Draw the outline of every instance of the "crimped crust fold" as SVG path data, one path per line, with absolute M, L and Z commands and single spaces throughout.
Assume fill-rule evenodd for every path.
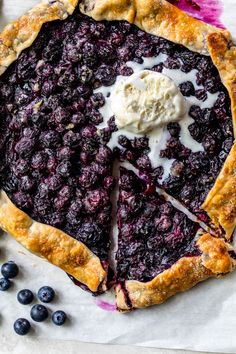
M 224 33 L 224 35 L 230 37 L 229 32 L 217 28 L 195 19 L 168 2 L 161 0 L 82 0 L 80 4 L 80 8 L 82 12 L 92 17 L 96 20 L 126 20 L 135 24 L 146 32 L 165 38 L 169 40 L 183 45 L 192 50 L 208 56 L 207 36 L 211 33 Z
M 171 41 L 185 46 L 192 50 L 206 55 L 210 55 L 221 76 L 222 81 L 229 93 L 231 100 L 232 115 L 234 126 L 234 132 L 236 132 L 236 47 L 232 44 L 232 40 L 229 32 L 225 30 L 221 30 L 193 18 L 169 3 L 161 0 L 134 0 L 82 0 L 80 7 L 82 11 L 96 20 L 100 20 L 104 19 L 109 20 L 121 19 L 134 23 L 146 32 L 163 37 Z M 234 190 L 234 186 L 236 182 L 234 175 L 234 156 L 229 156 L 227 161 L 202 207 L 205 209 L 212 220 L 212 225 L 217 227 L 221 226 L 225 231 L 228 239 L 231 236 L 236 224 L 236 202 Z M 234 149 L 230 152 L 234 155 Z
M 202 207 L 208 214 L 216 227 L 221 227 L 225 230 L 227 239 L 231 239 L 230 238 L 236 225 L 236 147 L 235 142 L 213 187 L 209 193 Z M 223 34 L 215 33 L 208 36 L 208 46 L 211 57 L 220 74 L 222 81 L 229 93 L 231 100 L 231 107 L 234 130 L 234 134 L 236 131 L 236 47 Z
M 99 258 L 92 253 L 84 244 L 74 239 L 60 230 L 50 226 L 36 222 L 14 205 L 7 196 L 5 192 L 0 192 L 0 227 L 11 235 L 26 248 L 37 255 L 44 258 L 53 264 L 59 267 L 82 283 L 87 285 L 90 290 L 95 292 L 102 286 L 106 278 L 106 273 L 101 264 Z
M 227 89 L 231 100 L 231 107 L 232 115 L 234 126 L 234 136 L 236 133 L 236 73 L 236 46 L 232 42 L 229 37 L 222 33 L 211 33 L 207 38 L 208 48 L 211 58 L 214 64 L 217 68 L 221 77 L 222 82 Z
M 217 227 L 222 227 L 225 231 L 227 239 L 230 239 L 236 225 L 236 144 L 234 143 L 229 155 L 213 187 L 209 193 L 202 207 L 208 214 L 211 219 L 213 224 Z
M 215 238 L 209 234 L 204 234 L 198 238 L 197 245 L 202 253 L 201 256 L 189 257 L 183 257 L 171 267 L 158 275 L 150 281 L 145 283 L 133 280 L 129 280 L 125 282 L 125 292 L 119 284 L 116 289 L 117 307 L 120 311 L 127 311 L 133 308 L 141 308 L 162 303 L 170 297 L 180 292 L 186 291 L 198 283 L 210 277 L 218 277 L 232 271 L 235 265 L 235 261 L 230 256 L 228 252 L 231 248 L 224 240 Z

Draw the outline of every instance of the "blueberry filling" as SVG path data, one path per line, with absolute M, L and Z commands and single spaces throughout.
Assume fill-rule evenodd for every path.
M 117 222 L 119 231 L 118 242 L 118 250 L 116 254 L 117 264 L 117 280 L 120 282 L 133 279 L 141 281 L 149 281 L 157 275 L 173 265 L 177 260 L 184 256 L 198 256 L 200 252 L 195 242 L 195 237 L 199 228 L 198 224 L 188 219 L 184 213 L 174 208 L 170 202 L 166 200 L 155 191 L 151 191 L 146 182 L 141 179 L 133 172 L 122 167 L 120 171 L 118 208 L 117 213 Z
M 65 312 L 60 310 L 56 311 L 52 314 L 52 320 L 54 324 L 58 326 L 62 326 L 66 321 L 67 317 Z
M 46 24 L 31 47 L 25 50 L 0 78 L 0 156 L 1 160 L 0 173 L 1 186 L 17 206 L 37 221 L 57 227 L 84 243 L 99 257 L 107 268 L 111 212 L 110 194 L 113 188 L 112 164 L 115 158 L 131 162 L 152 183 L 148 186 L 130 173 L 123 170 L 121 179 L 131 179 L 132 190 L 128 190 L 121 181 L 118 216 L 120 232 L 118 254 L 118 280 L 126 278 L 146 281 L 171 265 L 182 255 L 198 253 L 193 240 L 198 227 L 183 214 L 176 210 L 155 192 L 155 185 L 159 185 L 205 219 L 200 207 L 206 195 L 212 186 L 232 146 L 233 136 L 229 97 L 210 58 L 194 53 L 181 46 L 144 32 L 125 22 L 96 22 L 76 11 L 66 20 Z M 184 74 L 196 69 L 198 90 L 189 80 L 179 84 L 183 95 L 205 102 L 209 94 L 219 93 L 214 107 L 202 109 L 196 105 L 190 107 L 189 113 L 194 121 L 188 128 L 193 139 L 203 145 L 203 151 L 193 152 L 180 141 L 181 126 L 177 123 L 171 123 L 167 126 L 169 137 L 165 147 L 160 152 L 160 157 L 174 160 L 169 175 L 163 179 L 163 166 L 153 167 L 148 155 L 150 151 L 148 138 L 144 136 L 131 139 L 121 135 L 118 140 L 119 146 L 112 151 L 107 145 L 116 127 L 114 117 L 110 118 L 106 128 L 96 127 L 104 120 L 99 110 L 105 103 L 105 97 L 100 93 L 94 93 L 94 88 L 113 85 L 118 75 L 130 76 L 133 72 L 127 61 L 142 63 L 144 58 L 157 56 L 161 53 L 168 57 L 151 69 L 161 73 L 165 68 L 169 70 L 181 70 Z M 122 199 L 122 194 L 131 194 L 131 204 Z M 170 220 L 168 209 L 173 213 Z M 152 223 L 159 218 L 157 225 Z M 133 184 L 132 178 L 138 183 Z M 136 194 L 140 196 L 138 202 Z
M 103 95 L 93 93 L 93 88 L 104 83 L 109 84 L 115 80 L 114 58 L 108 59 L 109 50 L 114 51 L 101 37 L 101 50 L 98 54 L 94 44 L 99 36 L 107 36 L 107 27 L 76 13 L 64 22 L 58 21 L 47 24 L 31 47 L 23 52 L 18 59 L 0 79 L 0 96 L 2 104 L 0 109 L 1 121 L 1 131 L 0 152 L 2 164 L 0 170 L 1 187 L 5 190 L 16 205 L 36 220 L 59 228 L 86 244 L 89 248 L 103 260 L 107 260 L 109 244 L 110 218 L 111 205 L 109 197 L 113 185 L 112 168 L 112 152 L 104 143 L 104 135 L 110 136 L 114 125 L 103 134 L 97 130 L 96 125 L 101 122 L 102 118 L 98 110 L 104 103 Z M 102 48 L 106 55 L 107 65 L 98 58 L 103 57 Z M 113 79 L 110 75 L 114 71 Z

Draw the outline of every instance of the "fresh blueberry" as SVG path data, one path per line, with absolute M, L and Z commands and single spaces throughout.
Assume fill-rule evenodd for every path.
M 40 288 L 38 292 L 38 297 L 41 302 L 47 303 L 51 302 L 54 298 L 55 294 L 55 291 L 50 287 L 48 286 L 44 286 Z
M 15 332 L 19 335 L 26 335 L 29 331 L 31 327 L 30 323 L 27 319 L 23 318 L 21 318 L 17 319 L 14 323 L 14 328 Z
M 46 307 L 45 306 L 40 304 L 36 304 L 31 308 L 30 315 L 33 320 L 37 322 L 41 322 L 47 319 L 48 315 L 48 311 Z
M 9 262 L 3 264 L 1 268 L 1 272 L 4 277 L 9 278 L 13 278 L 17 276 L 19 272 L 19 268 L 18 267 L 13 261 L 9 261 Z
M 1 291 L 5 291 L 9 289 L 10 288 L 12 283 L 11 282 L 9 279 L 5 278 L 1 278 L 0 281 L 0 289 Z
M 31 290 L 27 289 L 22 289 L 24 290 L 19 291 L 17 295 L 17 299 L 21 304 L 25 305 L 30 304 L 33 300 L 34 296 Z
M 65 312 L 60 310 L 56 311 L 52 314 L 52 320 L 55 325 L 60 326 L 64 324 L 67 318 L 67 316 Z

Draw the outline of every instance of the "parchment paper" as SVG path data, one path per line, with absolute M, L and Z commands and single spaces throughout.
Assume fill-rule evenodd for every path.
M 120 314 L 116 312 L 109 312 L 98 307 L 94 298 L 77 287 L 72 283 L 65 273 L 50 264 L 31 254 L 9 236 L 5 234 L 0 234 L 0 264 L 7 260 L 13 260 L 20 265 L 20 274 L 14 281 L 14 286 L 7 292 L 0 292 L 0 343 L 7 342 L 9 336 L 13 331 L 13 321 L 19 317 L 25 317 L 29 319 L 30 305 L 24 306 L 18 303 L 16 299 L 17 291 L 23 288 L 29 288 L 36 292 L 42 285 L 49 285 L 55 288 L 57 295 L 56 300 L 48 306 L 51 311 L 62 309 L 66 311 L 70 319 L 64 327 L 56 327 L 49 319 L 43 323 L 32 323 L 33 327 L 32 335 L 41 338 L 49 338 L 103 343 L 134 344 L 142 346 L 150 346 L 162 348 L 173 348 L 220 352 L 236 352 L 236 272 L 220 280 L 213 279 L 200 284 L 188 292 L 176 296 L 162 305 L 126 314 Z M 2 2 L 0 21 L 1 27 L 38 2 L 37 0 L 7 0 Z M 225 0 L 222 21 L 229 27 L 236 38 L 236 0 Z M 114 298 L 106 296 L 106 301 L 114 302 Z

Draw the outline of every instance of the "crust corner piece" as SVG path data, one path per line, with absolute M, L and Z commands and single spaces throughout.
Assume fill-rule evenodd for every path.
M 5 192 L 0 191 L 0 225 L 2 229 L 10 234 L 27 249 L 33 253 L 48 260 L 51 263 L 59 267 L 80 282 L 86 285 L 91 291 L 95 292 L 101 289 L 104 290 L 106 281 L 106 273 L 98 257 L 91 252 L 84 244 L 74 239 L 65 233 L 51 226 L 36 222 L 14 205 L 7 196 Z
M 198 239 L 197 244 L 201 252 L 201 256 L 187 257 L 183 257 L 168 269 L 158 275 L 150 281 L 145 283 L 133 280 L 129 280 L 124 283 L 122 288 L 120 284 L 116 289 L 117 303 L 117 307 L 120 312 L 125 312 L 135 308 L 142 308 L 162 303 L 175 294 L 188 290 L 198 283 L 212 277 L 219 277 L 232 271 L 236 265 L 235 260 L 231 258 L 229 252 L 232 248 L 222 239 L 216 238 L 208 234 L 203 234 Z

